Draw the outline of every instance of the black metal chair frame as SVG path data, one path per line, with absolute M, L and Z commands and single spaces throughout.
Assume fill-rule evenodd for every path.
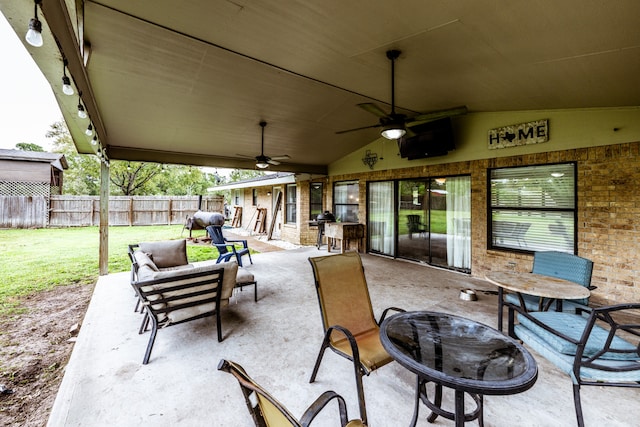
M 554 329 L 530 315 L 520 307 L 510 305 L 510 310 L 516 311 L 538 325 L 546 331 L 576 345 L 577 349 L 573 360 L 570 375 L 573 385 L 573 394 L 577 423 L 579 427 L 585 427 L 580 395 L 580 386 L 606 386 L 628 388 L 640 388 L 640 382 L 634 381 L 616 381 L 604 379 L 588 379 L 580 376 L 581 368 L 587 368 L 612 373 L 640 371 L 640 323 L 620 323 L 613 318 L 612 313 L 621 312 L 627 310 L 635 310 L 640 313 L 640 303 L 633 304 L 619 304 L 591 309 L 580 339 L 576 340 Z M 603 347 L 588 357 L 584 352 L 592 331 L 597 324 L 608 325 L 608 336 Z M 613 341 L 619 331 L 624 331 L 628 337 L 637 337 L 635 350 L 611 349 Z M 618 366 L 607 365 L 606 361 L 612 362 L 607 357 L 601 358 L 606 353 L 630 354 L 632 356 L 638 355 L 638 359 L 625 360 L 623 365 Z M 553 364 L 553 359 L 545 356 Z M 586 314 L 582 313 L 574 316 L 583 316 Z
M 242 267 L 242 255 L 248 255 L 251 265 L 252 263 L 251 255 L 247 240 L 235 239 L 237 240 L 226 239 L 223 234 L 221 226 L 209 225 L 206 230 L 211 240 L 212 245 L 217 248 L 219 252 L 219 256 L 217 260 L 217 263 L 230 261 L 231 257 L 235 256 L 239 266 Z M 242 243 L 242 248 L 237 248 L 236 243 Z
M 149 322 L 151 322 L 151 333 L 142 364 L 147 364 L 151 354 L 157 333 L 159 328 L 175 325 L 198 319 L 215 315 L 218 341 L 222 341 L 221 319 L 220 314 L 221 291 L 224 273 L 224 269 L 216 269 L 211 271 L 187 274 L 169 278 L 145 281 L 134 281 L 132 277 L 131 283 L 141 303 L 145 313 L 139 332 L 140 334 L 146 330 Z M 172 312 L 211 303 L 215 304 L 215 309 L 174 322 L 171 322 L 167 316 Z M 206 289 L 201 288 L 206 285 Z
M 577 349 L 574 361 L 572 378 L 573 382 L 573 394 L 577 420 L 579 427 L 584 427 L 584 423 L 580 395 L 580 386 L 605 386 L 635 388 L 640 388 L 640 382 L 629 382 L 594 380 L 583 379 L 580 375 L 581 368 L 590 368 L 610 372 L 623 372 L 640 371 L 640 328 L 640 323 L 620 323 L 613 318 L 612 313 L 620 312 L 626 310 L 640 310 L 640 304 L 619 304 L 605 307 L 596 308 L 592 310 L 581 339 L 577 343 Z M 639 337 L 635 353 L 638 354 L 639 360 L 630 360 L 624 366 L 614 367 L 604 365 L 599 357 L 608 352 L 629 353 L 629 351 L 615 350 L 610 348 L 613 339 L 618 331 L 623 331 L 632 336 Z M 608 337 L 604 347 L 591 357 L 584 356 L 585 347 L 596 322 L 607 323 L 610 329 Z
M 368 376 L 371 372 L 360 360 L 358 344 L 356 339 L 352 332 L 342 326 L 338 325 L 326 326 L 324 320 L 323 315 L 323 327 L 325 330 L 324 338 L 314 366 L 312 374 L 309 383 L 314 382 L 326 349 L 329 348 L 335 353 L 349 360 L 353 363 L 357 390 L 359 402 L 360 416 L 363 422 L 367 423 L 366 405 L 362 378 L 364 375 Z M 343 352 L 331 345 L 331 337 L 334 330 L 344 335 L 349 343 L 352 355 Z M 315 283 L 321 315 L 323 311 L 323 302 L 320 295 L 320 280 L 314 262 L 309 258 L 313 270 Z M 379 326 L 386 317 L 388 312 L 391 310 L 399 312 L 404 312 L 405 310 L 395 307 L 388 307 L 383 312 L 379 320 L 376 321 L 373 317 L 373 312 L 370 312 L 374 322 Z M 339 255 L 332 255 L 337 257 L 351 254 L 349 252 Z M 371 300 L 365 301 L 371 308 Z M 362 273 L 364 276 L 364 269 Z
M 247 407 L 254 421 L 256 427 L 268 427 L 268 424 L 263 413 L 260 408 L 259 400 L 254 398 L 254 393 L 258 394 L 278 409 L 283 416 L 290 422 L 292 426 L 298 426 L 305 427 L 309 425 L 319 413 L 331 400 L 335 399 L 338 404 L 341 422 L 340 426 L 345 427 L 349 422 L 345 399 L 333 391 L 327 391 L 321 394 L 304 413 L 299 421 L 279 402 L 254 381 L 239 364 L 227 360 L 221 359 L 218 365 L 218 370 L 229 373 L 235 377 L 239 384 L 243 393 Z

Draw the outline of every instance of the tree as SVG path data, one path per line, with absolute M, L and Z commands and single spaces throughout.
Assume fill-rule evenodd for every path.
M 156 188 L 151 194 L 184 195 L 198 195 L 207 194 L 208 188 L 214 186 L 216 181 L 215 174 L 204 173 L 200 168 L 191 166 L 175 165 L 164 165 L 162 172 L 151 184 Z
M 266 175 L 264 171 L 254 170 L 234 169 L 230 174 L 230 182 L 236 182 L 258 177 Z
M 113 160 L 110 163 L 110 195 L 197 195 L 206 194 L 208 188 L 214 186 L 218 178 L 216 174 L 204 173 L 200 168 L 181 165 L 163 165 L 154 163 Z M 47 133 L 47 137 L 53 139 L 54 152 L 64 153 L 70 168 L 65 171 L 65 183 L 64 190 L 65 194 L 82 195 L 98 195 L 100 184 L 100 162 L 97 156 L 77 153 L 75 146 L 64 122 L 60 121 L 51 125 L 51 130 Z
M 14 147 L 18 150 L 26 151 L 39 152 L 44 152 L 45 150 L 40 146 L 36 144 L 30 143 L 26 143 L 22 142 L 24 143 L 17 143 Z
M 110 169 L 110 183 L 123 195 L 143 195 L 148 194 L 148 184 L 162 169 L 161 165 L 150 163 L 122 161 L 112 161 Z
M 96 156 L 90 155 L 78 154 L 76 150 L 66 125 L 63 121 L 59 121 L 52 124 L 50 129 L 45 136 L 53 140 L 53 151 L 64 154 L 70 168 L 64 171 L 64 184 L 63 191 L 65 194 L 78 195 L 98 195 L 100 184 L 99 180 L 100 164 Z

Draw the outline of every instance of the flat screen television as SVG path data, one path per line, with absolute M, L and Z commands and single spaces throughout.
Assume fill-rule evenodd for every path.
M 446 155 L 450 151 L 455 149 L 454 137 L 450 118 L 445 118 L 412 127 L 411 130 L 416 134 L 409 137 L 404 136 L 397 140 L 401 157 L 410 160 L 440 156 Z

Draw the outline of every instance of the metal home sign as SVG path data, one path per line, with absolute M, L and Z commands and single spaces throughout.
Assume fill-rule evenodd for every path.
M 488 135 L 488 149 L 496 149 L 524 145 L 542 143 L 548 141 L 549 134 L 548 131 L 548 119 L 535 121 L 519 124 L 506 126 L 499 128 L 489 130 Z

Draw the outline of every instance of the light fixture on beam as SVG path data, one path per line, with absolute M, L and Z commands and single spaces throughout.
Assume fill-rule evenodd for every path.
M 66 74 L 67 61 L 65 58 L 63 61 L 63 73 L 62 82 L 63 86 L 62 87 L 63 93 L 70 96 L 74 94 L 74 92 L 70 79 Z
M 34 0 L 34 17 L 30 19 L 29 23 L 28 30 L 25 36 L 25 40 L 31 45 L 35 47 L 40 47 L 43 45 L 42 32 L 42 24 L 37 15 L 37 10 L 38 4 L 40 4 L 42 0 Z
M 91 123 L 90 123 L 85 131 L 85 134 L 90 137 L 91 136 L 93 135 L 93 128 Z
M 79 96 L 78 107 L 78 117 L 82 119 L 84 119 L 88 117 L 87 113 L 83 105 L 82 104 L 81 99 Z

